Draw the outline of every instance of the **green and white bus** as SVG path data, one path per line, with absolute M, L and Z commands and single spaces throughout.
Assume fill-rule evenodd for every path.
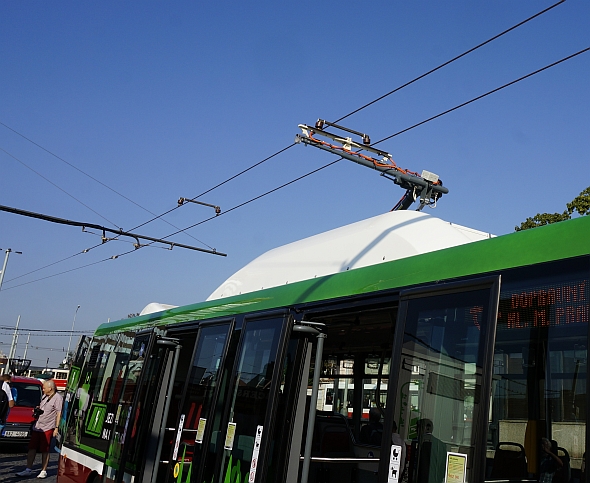
M 82 340 L 69 378 L 62 424 L 58 482 L 170 482 L 183 483 L 310 482 L 449 483 L 538 480 L 545 455 L 539 441 L 548 437 L 560 462 L 551 479 L 557 483 L 589 483 L 583 462 L 587 445 L 587 356 L 590 289 L 590 216 L 498 237 L 449 223 L 420 212 L 394 211 L 268 251 L 229 278 L 206 301 L 178 308 L 151 304 L 137 317 L 99 326 L 93 337 Z

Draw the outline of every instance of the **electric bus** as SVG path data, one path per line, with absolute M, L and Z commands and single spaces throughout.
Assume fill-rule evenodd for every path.
M 590 260 L 590 216 L 497 237 L 435 218 L 422 212 L 394 211 L 295 242 L 265 253 L 231 276 L 204 301 L 179 308 L 151 303 L 138 317 L 100 325 L 92 337 L 82 339 L 70 371 L 60 431 L 59 483 L 96 482 L 244 483 L 248 482 L 339 483 L 537 481 L 546 453 L 540 448 L 541 437 L 549 439 L 560 464 L 552 476 L 554 483 L 589 483 L 585 469 L 587 398 L 587 362 Z

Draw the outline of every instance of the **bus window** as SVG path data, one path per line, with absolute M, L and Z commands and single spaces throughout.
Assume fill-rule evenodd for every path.
M 566 261 L 518 271 L 504 277 L 500 300 L 496 344 L 494 358 L 494 375 L 492 401 L 488 429 L 488 478 L 493 479 L 505 479 L 517 475 L 539 475 L 541 462 L 540 441 L 543 437 L 555 441 L 563 466 L 556 471 L 553 481 L 563 482 L 580 478 L 586 438 L 588 305 L 590 300 L 590 283 L 588 279 L 588 262 Z M 515 470 L 515 465 L 506 463 L 517 451 L 522 453 L 521 464 Z
M 339 313 L 315 315 L 311 320 L 324 323 L 327 337 L 325 342 L 321 376 L 316 404 L 317 411 L 340 414 L 345 417 L 357 443 L 369 444 L 368 440 L 360 435 L 369 431 L 361 429 L 369 423 L 370 408 L 375 408 L 380 416 L 380 426 L 383 422 L 383 412 L 386 406 L 388 378 L 390 370 L 394 323 L 396 312 L 394 307 L 377 308 L 368 306 L 362 309 L 355 307 L 354 311 L 344 309 Z M 374 437 L 372 442 L 377 442 L 378 438 Z
M 270 422 L 267 411 L 272 393 L 271 389 L 279 344 L 284 327 L 283 318 L 247 321 L 243 332 L 232 379 L 229 388 L 228 408 L 229 412 L 216 437 L 220 445 L 207 451 L 222 451 L 221 466 L 214 470 L 210 462 L 206 461 L 201 481 L 221 480 L 228 481 L 235 476 L 235 481 L 247 481 L 251 466 L 252 458 L 256 457 L 255 444 L 257 450 L 265 445 L 263 438 L 272 440 L 272 433 L 269 427 L 265 427 L 266 422 Z M 213 472 L 217 473 L 215 479 Z
M 80 380 L 80 384 L 73 398 L 73 408 L 76 417 L 71 418 L 68 433 L 74 436 L 75 445 L 83 445 L 101 453 L 106 454 L 116 411 L 116 403 L 120 394 L 133 339 L 129 334 L 122 333 L 101 337 L 97 337 L 93 339 Z
M 400 310 L 403 325 L 403 341 L 399 367 L 391 373 L 395 385 L 396 405 L 393 413 L 400 437 L 412 448 L 408 453 L 407 472 L 408 483 L 444 481 L 448 453 L 458 453 L 465 463 L 467 481 L 477 480 L 483 471 L 483 459 L 485 452 L 476 438 L 485 424 L 485 400 L 482 396 L 482 385 L 490 383 L 489 373 L 484 381 L 487 364 L 491 367 L 490 336 L 494 332 L 499 283 L 491 278 L 471 288 L 467 285 L 449 285 L 448 291 L 443 288 L 434 288 L 432 293 L 402 295 Z M 403 471 L 404 466 L 402 461 L 398 470 Z
M 219 378 L 228 337 L 229 324 L 204 327 L 200 332 L 185 391 L 181 412 L 184 417 L 182 435 L 179 448 L 176 455 L 171 455 L 171 460 L 183 462 L 183 468 L 188 472 L 191 461 L 193 466 L 190 471 L 195 474 L 203 456 L 208 454 L 203 447 L 209 440 L 209 435 L 219 433 L 219 421 L 214 421 L 212 417 L 212 411 L 219 382 Z M 210 442 L 216 449 L 219 444 L 218 439 L 214 437 Z

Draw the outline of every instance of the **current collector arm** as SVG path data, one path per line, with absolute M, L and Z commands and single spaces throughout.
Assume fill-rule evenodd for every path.
M 370 146 L 370 139 L 368 135 L 319 119 L 313 127 L 303 124 L 297 126 L 302 130 L 302 134 L 296 134 L 295 142 L 313 146 L 354 162 L 381 172 L 382 176 L 387 177 L 407 192 L 393 209 L 398 210 L 408 209 L 416 199 L 420 199 L 419 211 L 426 205 L 434 205 L 443 194 L 447 194 L 448 190 L 436 174 L 426 171 L 420 174 L 398 167 L 389 153 Z M 325 125 L 342 130 L 360 137 L 362 142 L 356 142 L 349 136 L 338 135 L 324 130 Z M 315 135 L 321 136 L 329 139 L 336 144 L 318 139 Z M 360 151 L 365 151 L 377 157 L 364 154 Z

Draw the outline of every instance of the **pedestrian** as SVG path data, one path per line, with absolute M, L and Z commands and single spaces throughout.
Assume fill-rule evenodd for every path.
M 31 436 L 27 458 L 27 465 L 26 469 L 15 474 L 19 476 L 32 476 L 32 466 L 33 466 L 37 452 L 41 452 L 42 456 L 42 469 L 36 478 L 47 478 L 47 469 L 52 438 L 57 435 L 58 429 L 63 403 L 62 397 L 57 393 L 56 386 L 53 380 L 48 380 L 43 383 L 43 397 L 38 407 L 34 409 L 33 413 L 36 419 L 31 432 Z
M 0 425 L 5 424 L 10 410 L 15 404 L 10 384 L 11 380 L 11 376 L 7 374 L 3 374 L 0 378 L 2 382 L 2 393 L 0 393 Z

